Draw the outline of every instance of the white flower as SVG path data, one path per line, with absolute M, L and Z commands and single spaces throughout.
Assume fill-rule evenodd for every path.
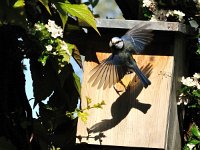
M 152 3 L 151 0 L 143 0 L 143 7 L 150 7 L 151 3 Z
M 46 45 L 48 46 L 45 46 L 47 51 L 50 51 L 54 48 L 50 45 Z
M 186 78 L 182 77 L 181 81 L 183 85 L 185 85 L 191 87 L 196 85 L 195 81 L 191 78 L 189 77 Z
M 187 146 L 187 148 L 188 146 L 190 150 L 191 150 L 196 146 L 194 144 L 190 143 L 188 143 Z
M 151 21 L 159 21 L 159 19 L 154 15 L 153 14 L 150 20 Z
M 54 28 L 51 32 L 51 36 L 54 38 L 56 38 L 60 36 L 60 37 L 64 37 L 63 36 L 62 30 L 58 30 Z
M 182 101 L 178 101 L 177 104 L 177 105 L 181 105 L 182 103 Z
M 200 79 L 200 73 L 195 73 L 193 76 L 194 78 L 199 79 Z
M 174 15 L 177 15 L 179 19 L 179 21 L 182 21 L 184 16 L 186 15 L 182 12 L 178 10 L 174 10 L 173 14 L 174 12 Z
M 179 16 L 184 17 L 186 15 L 184 13 L 178 10 L 174 10 L 174 14 L 175 14 Z
M 200 89 L 200 85 L 198 79 L 200 79 L 200 73 L 195 73 L 193 76 L 193 78 L 195 82 L 197 89 Z
M 45 25 L 45 26 L 49 32 L 50 32 L 52 37 L 54 38 L 61 37 L 62 39 L 63 35 L 63 29 L 59 26 L 56 25 L 55 22 L 56 21 L 48 20 L 48 24 Z
M 189 102 L 189 98 L 188 100 L 187 96 L 185 96 L 182 92 L 179 96 L 178 100 L 177 105 L 181 105 L 182 104 L 187 105 Z
M 200 91 L 200 86 L 199 82 L 196 86 L 198 90 L 199 89 Z
M 61 45 L 60 45 L 62 50 L 65 50 L 68 55 L 71 56 L 71 55 L 68 48 L 67 44 L 63 41 L 61 41 Z
M 171 10 L 170 10 L 166 13 L 166 17 L 173 16 L 174 14 L 175 13 Z
M 36 24 L 34 25 L 35 29 L 40 31 L 41 30 L 41 26 L 38 24 Z
M 181 81 L 183 85 L 185 85 L 189 87 L 195 87 L 200 90 L 200 84 L 198 80 L 199 78 L 200 80 L 200 74 L 198 73 L 196 73 L 192 76 L 194 77 L 186 77 L 188 78 L 182 77 Z
M 187 98 L 185 98 L 183 102 L 184 105 L 187 105 L 189 103 L 189 99 Z

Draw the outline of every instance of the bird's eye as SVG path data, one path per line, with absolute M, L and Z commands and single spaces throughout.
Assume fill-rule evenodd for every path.
M 115 47 L 118 49 L 122 49 L 123 47 L 123 41 L 122 40 L 120 41 L 116 43 L 115 42 Z
M 109 44 L 110 47 L 114 47 L 118 49 L 122 49 L 123 47 L 123 40 L 118 37 L 113 37 L 109 43 Z

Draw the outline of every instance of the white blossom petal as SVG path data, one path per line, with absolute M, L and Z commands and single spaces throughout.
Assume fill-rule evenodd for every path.
M 46 47 L 47 51 L 51 51 L 53 49 L 52 45 L 47 45 Z
M 67 45 L 64 41 L 61 41 L 61 49 L 66 51 L 66 52 L 70 57 L 71 55 Z
M 143 7 L 150 7 L 151 3 L 152 3 L 151 0 L 143 0 Z
M 35 26 L 34 24 L 35 29 L 40 31 L 41 30 L 41 26 L 40 25 L 36 23 Z
M 199 79 L 200 79 L 200 73 L 195 73 L 193 76 L 194 78 Z
M 48 24 L 45 25 L 45 26 L 49 32 L 50 32 L 52 37 L 54 38 L 61 37 L 62 39 L 63 35 L 63 29 L 59 26 L 56 25 L 55 22 L 56 21 L 48 20 Z
M 159 19 L 154 15 L 153 14 L 150 20 L 151 21 L 159 21 Z
M 195 81 L 193 81 L 195 80 L 189 77 L 185 78 L 186 77 L 182 77 L 181 81 L 183 85 L 185 85 L 191 87 L 196 85 Z
M 194 144 L 190 143 L 188 143 L 187 146 L 187 148 L 188 146 L 190 150 L 191 150 L 196 146 Z

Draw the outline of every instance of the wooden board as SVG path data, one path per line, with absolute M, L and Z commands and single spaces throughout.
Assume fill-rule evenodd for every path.
M 180 32 L 186 34 L 194 34 L 195 30 L 194 28 L 189 27 L 184 24 L 178 22 L 174 22 L 158 21 L 151 21 L 137 20 L 133 20 L 115 19 L 106 19 L 96 18 L 96 24 L 98 28 L 113 28 L 130 29 L 134 27 L 135 26 L 140 25 L 140 26 L 144 25 L 149 29 L 156 31 L 156 30 L 163 31 L 175 31 Z M 84 22 L 80 21 L 80 26 L 87 26 L 89 25 Z
M 166 139 L 168 136 L 168 119 L 170 103 L 170 96 L 172 89 L 173 76 L 174 60 L 174 56 L 161 56 L 139 55 L 134 55 L 138 65 L 147 76 L 148 76 L 152 83 L 147 89 L 144 89 L 134 73 L 125 76 L 121 81 L 126 85 L 127 89 L 125 90 L 123 86 L 119 83 L 115 85 L 116 89 L 122 92 L 117 93 L 116 90 L 112 87 L 105 90 L 101 89 L 97 90 L 97 87 L 93 87 L 87 82 L 89 78 L 88 72 L 97 65 L 96 63 L 87 61 L 84 62 L 84 71 L 82 89 L 82 105 L 83 109 L 86 105 L 86 97 L 90 97 L 92 99 L 92 103 L 97 103 L 103 100 L 107 103 L 102 109 L 93 109 L 88 112 L 89 114 L 88 120 L 86 125 L 80 120 L 78 121 L 77 138 L 77 143 L 85 142 L 89 144 L 118 146 L 135 147 L 160 148 L 163 149 L 166 147 Z M 108 57 L 110 54 L 101 53 L 97 53 L 97 57 L 100 61 Z

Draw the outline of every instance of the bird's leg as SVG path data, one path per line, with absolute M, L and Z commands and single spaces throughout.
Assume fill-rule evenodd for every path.
M 127 88 L 124 83 L 120 80 L 119 82 L 124 88 L 126 92 Z
M 120 89 L 119 91 L 115 86 L 117 84 L 113 85 L 113 87 L 118 95 L 119 95 L 121 94 L 119 93 L 124 91 Z M 127 88 L 124 83 L 120 80 L 119 82 L 124 88 L 126 92 Z
M 122 91 L 117 90 L 114 84 L 113 87 L 116 92 L 119 96 L 121 95 L 120 92 Z

